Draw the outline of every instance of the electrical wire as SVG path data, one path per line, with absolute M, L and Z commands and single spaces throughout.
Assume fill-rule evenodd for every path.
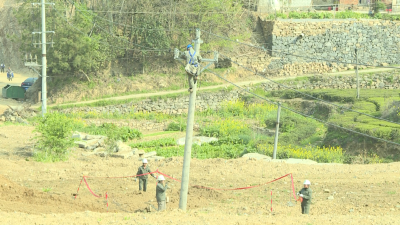
M 207 33 L 213 36 L 226 40 L 233 42 L 251 47 L 260 49 L 267 52 L 273 52 L 286 55 L 309 59 L 318 60 L 333 63 L 344 64 L 348 64 L 362 66 L 372 67 L 385 68 L 400 69 L 400 67 L 388 66 L 370 65 L 366 64 L 362 64 L 358 63 L 358 64 L 352 62 L 352 63 L 343 62 L 329 59 L 312 57 L 304 55 L 291 54 L 291 53 L 276 50 L 266 49 L 265 47 L 259 46 L 254 45 L 245 43 L 230 39 L 226 37 L 221 36 L 208 31 L 202 30 L 200 30 Z
M 381 141 L 399 146 L 400 146 L 400 143 L 398 143 L 384 139 L 366 134 L 347 128 L 331 123 L 313 117 L 288 107 L 281 105 L 282 108 L 288 110 L 292 112 L 317 121 L 327 125 L 339 128 L 356 134 L 375 139 Z M 246 89 L 241 87 L 230 81 L 224 78 L 218 74 L 214 72 L 209 69 L 205 69 L 216 76 L 221 79 L 229 83 L 246 92 L 270 103 L 276 105 L 280 104 L 278 103 L 261 96 L 254 93 Z
M 232 60 L 228 57 L 220 53 L 218 53 L 222 56 L 223 56 L 232 62 L 245 69 L 250 72 L 254 73 L 256 75 L 260 76 L 269 81 L 283 87 L 287 89 L 289 89 L 300 94 L 311 98 L 325 103 L 331 105 L 335 106 L 341 109 L 343 109 L 361 114 L 375 119 L 392 123 L 400 125 L 400 123 L 399 123 L 385 119 L 380 117 L 376 117 L 372 115 L 358 111 L 342 106 L 336 104 L 322 99 L 318 98 L 306 93 L 302 92 L 283 84 L 281 84 L 269 78 L 254 71 L 249 68 L 242 65 L 237 62 Z

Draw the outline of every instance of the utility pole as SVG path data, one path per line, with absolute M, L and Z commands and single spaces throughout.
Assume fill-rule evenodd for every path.
M 187 199 L 189 183 L 189 179 L 190 165 L 192 144 L 194 119 L 195 105 L 196 96 L 197 82 L 193 86 L 189 99 L 189 103 L 187 123 L 185 143 L 183 164 L 181 186 L 179 208 L 186 211 L 187 203 Z M 200 51 L 200 44 L 204 42 L 201 40 L 200 35 L 201 34 L 200 29 L 196 29 L 196 39 L 191 42 L 195 43 L 194 49 L 198 54 Z M 200 75 L 203 70 L 209 67 L 211 63 L 218 62 L 218 54 L 214 51 L 214 59 L 202 59 L 203 62 L 211 62 L 200 71 Z M 178 49 L 174 49 L 174 59 L 179 60 L 180 53 Z
M 42 76 L 41 74 L 42 82 L 42 116 L 44 117 L 47 111 L 47 96 L 46 69 L 47 65 L 46 54 L 46 45 L 49 44 L 53 44 L 53 42 L 49 43 L 46 43 L 46 34 L 49 33 L 53 33 L 54 35 L 54 31 L 46 31 L 46 27 L 45 8 L 46 4 L 53 5 L 55 4 L 53 3 L 46 3 L 45 0 L 41 0 L 41 3 L 32 3 L 33 7 L 35 5 L 41 5 L 41 19 L 42 27 L 41 32 L 32 32 L 33 36 L 35 34 L 40 34 L 42 35 L 42 39 L 41 43 L 33 43 L 34 45 L 39 44 L 37 45 L 41 44 L 42 46 Z M 30 65 L 31 67 L 32 65 L 32 61 Z M 27 63 L 24 64 L 27 66 Z M 36 66 L 40 66 L 38 65 L 36 64 Z
M 282 103 L 278 102 L 277 119 L 275 135 L 274 145 L 273 154 L 273 159 L 276 159 L 276 155 L 278 142 L 279 128 L 280 114 L 281 108 L 281 104 Z
M 359 81 L 358 66 L 358 55 L 357 48 L 355 48 L 356 65 L 356 71 L 357 87 L 357 99 L 359 99 L 360 89 L 359 85 Z

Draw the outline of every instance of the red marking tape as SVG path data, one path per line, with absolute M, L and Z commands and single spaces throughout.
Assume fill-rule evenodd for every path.
M 294 187 L 293 176 L 291 173 L 285 175 L 268 182 L 253 186 L 234 188 L 230 189 L 224 188 L 214 188 L 197 185 L 190 185 L 193 187 L 203 188 L 205 189 L 214 190 L 227 191 L 242 190 L 249 189 L 262 186 L 279 180 L 290 175 L 291 179 L 291 185 L 293 193 L 294 199 L 296 199 L 295 191 Z M 156 171 L 144 174 L 131 176 L 115 177 L 89 177 L 92 178 L 125 178 L 142 176 L 157 173 L 164 176 L 165 177 L 169 178 L 178 182 L 182 182 L 181 181 L 157 170 Z M 99 198 L 100 196 L 95 194 L 90 188 L 86 178 L 90 178 L 87 176 L 83 176 L 83 178 L 82 178 L 91 194 L 94 196 Z M 272 192 L 271 194 L 271 199 L 272 197 Z M 78 190 L 79 192 L 79 187 Z

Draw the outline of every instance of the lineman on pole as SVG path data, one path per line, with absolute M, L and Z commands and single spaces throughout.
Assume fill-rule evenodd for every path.
M 309 214 L 310 207 L 311 203 L 312 195 L 312 191 L 310 188 L 311 183 L 310 182 L 309 180 L 305 180 L 303 184 L 304 184 L 304 189 L 303 187 L 297 195 L 300 197 L 301 204 L 302 214 Z
M 143 159 L 142 161 L 143 165 L 139 167 L 137 172 L 137 176 L 139 176 L 139 191 L 142 191 L 142 187 L 145 193 L 147 189 L 147 181 L 148 175 L 151 171 L 149 167 L 148 165 L 147 167 L 148 162 L 147 159 Z M 155 178 L 157 177 L 153 174 L 149 174 L 153 177 Z M 143 174 L 147 174 L 147 175 L 141 175 Z
M 194 84 L 195 84 L 197 80 L 197 76 L 199 75 L 201 70 L 200 68 L 200 64 L 202 60 L 202 58 L 199 52 L 196 52 L 191 44 L 190 43 L 187 47 L 187 51 L 184 52 L 184 55 L 182 55 L 182 58 L 185 58 L 187 63 L 185 67 L 185 71 L 187 72 L 188 76 L 189 90 L 187 91 L 192 92 L 193 90 Z

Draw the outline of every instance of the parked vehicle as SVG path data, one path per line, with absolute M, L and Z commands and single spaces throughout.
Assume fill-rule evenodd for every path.
M 38 78 L 37 78 L 29 77 L 31 78 L 27 78 L 24 82 L 21 83 L 21 87 L 25 89 L 26 90 L 33 85 Z

